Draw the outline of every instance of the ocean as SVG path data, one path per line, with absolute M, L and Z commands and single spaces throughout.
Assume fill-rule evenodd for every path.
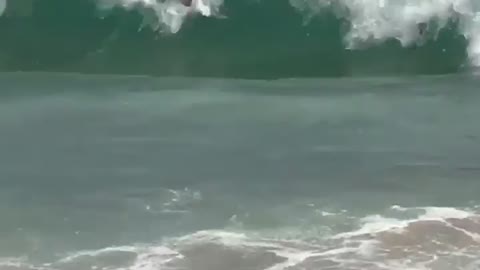
M 469 0 L 289 0 L 197 0 L 189 8 L 175 1 L 135 0 L 0 0 L 0 270 L 480 270 L 480 124 L 480 79 L 477 67 L 480 63 L 480 4 Z

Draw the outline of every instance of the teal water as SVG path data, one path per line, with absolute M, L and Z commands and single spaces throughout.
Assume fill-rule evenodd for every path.
M 434 74 L 447 74 L 467 71 L 478 62 L 480 27 L 475 17 L 479 9 L 475 0 L 427 1 L 389 1 L 383 7 L 380 2 L 291 0 L 232 1 L 212 0 L 197 1 L 206 5 L 210 14 L 198 9 L 187 11 L 174 0 L 156 2 L 144 0 L 84 0 L 68 1 L 2 0 L 7 5 L 0 19 L 0 71 L 45 71 L 140 75 L 175 76 L 226 77 L 264 79 L 292 77 L 323 77 Z
M 371 78 L 257 80 L 170 78 L 34 73 L 2 73 L 0 77 L 0 208 L 0 270 L 169 269 L 219 270 L 238 269 L 477 269 L 480 225 L 477 213 L 479 164 L 478 119 L 480 101 L 477 77 L 464 75 L 404 78 Z
M 457 270 L 474 270 L 480 267 L 479 165 L 480 161 L 479 92 L 480 39 L 479 2 L 472 0 L 387 0 L 381 1 L 331 0 L 193 0 L 189 7 L 176 0 L 0 0 L 0 270 Z

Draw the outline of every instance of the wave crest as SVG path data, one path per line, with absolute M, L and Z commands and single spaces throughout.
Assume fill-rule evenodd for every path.
M 337 16 L 348 22 L 349 30 L 345 38 L 347 49 L 357 49 L 364 45 L 379 44 L 391 39 L 396 39 L 404 46 L 415 44 L 421 45 L 427 38 L 436 38 L 441 30 L 449 26 L 452 22 L 458 24 L 460 32 L 469 40 L 468 54 L 473 65 L 480 65 L 480 2 L 472 0 L 362 0 L 290 0 L 291 4 L 298 9 L 314 14 L 322 13 L 325 8 L 333 8 Z
M 177 33 L 180 29 L 184 21 L 189 15 L 198 14 L 208 17 L 218 14 L 220 7 L 223 3 L 223 0 L 193 0 L 190 6 L 186 6 L 177 0 L 168 0 L 164 1 L 150 0 L 98 0 L 98 5 L 100 9 L 111 9 L 115 7 L 121 7 L 130 10 L 136 9 L 143 13 L 146 19 L 145 23 L 151 26 L 155 30 L 167 31 L 173 33 Z

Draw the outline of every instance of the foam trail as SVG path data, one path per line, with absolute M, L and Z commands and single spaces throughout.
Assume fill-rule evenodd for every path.
M 475 215 L 467 211 L 454 208 L 444 207 L 431 207 L 405 208 L 398 206 L 394 206 L 390 209 L 399 211 L 418 210 L 424 212 L 417 217 L 412 219 L 404 219 L 404 220 L 393 218 L 388 218 L 378 214 L 364 217 L 365 218 L 360 219 L 362 225 L 358 230 L 349 232 L 341 233 L 332 238 L 342 238 L 373 234 L 390 231 L 396 232 L 400 232 L 409 226 L 408 225 L 416 222 L 427 221 L 444 221 L 450 219 L 468 219 Z

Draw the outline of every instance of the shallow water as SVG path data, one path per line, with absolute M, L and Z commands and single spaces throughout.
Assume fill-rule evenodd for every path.
M 118 269 L 268 270 L 325 269 L 478 269 L 480 219 L 477 213 L 480 164 L 478 116 L 480 112 L 479 81 L 475 76 L 465 75 L 408 78 L 304 79 L 263 81 L 220 79 L 163 78 L 24 73 L 5 73 L 0 75 L 0 240 L 0 270 L 34 269 L 53 270 Z

